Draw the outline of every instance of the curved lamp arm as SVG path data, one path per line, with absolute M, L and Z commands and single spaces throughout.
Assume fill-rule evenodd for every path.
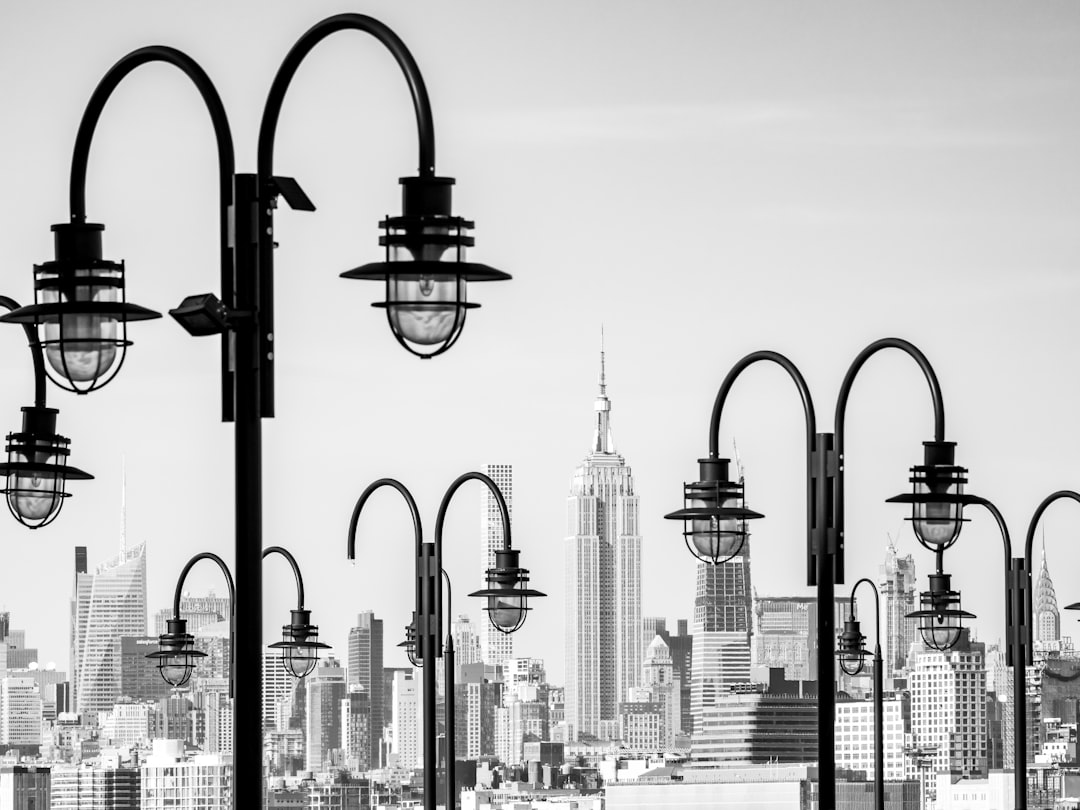
M 444 495 L 437 514 L 434 540 L 435 550 L 435 562 L 436 570 L 443 570 L 442 538 L 445 515 L 452 499 L 459 488 L 465 483 L 472 480 L 477 480 L 484 484 L 496 499 L 502 520 L 504 548 L 508 550 L 512 548 L 511 527 L 509 512 L 505 499 L 496 483 L 488 476 L 482 473 L 474 471 L 459 476 L 450 486 Z M 441 578 L 439 578 L 437 588 L 435 603 L 441 610 Z M 441 616 L 436 618 L 437 626 L 441 629 Z
M 411 53 L 393 31 L 376 19 L 357 13 L 344 13 L 329 17 L 317 23 L 300 37 L 286 56 L 273 80 L 264 109 L 258 137 L 257 171 L 262 182 L 267 182 L 273 175 L 273 150 L 277 125 L 284 96 L 299 65 L 316 44 L 337 31 L 352 29 L 371 34 L 391 52 L 405 76 L 411 92 L 417 121 L 419 144 L 419 169 L 421 176 L 433 177 L 435 164 L 434 132 L 431 108 L 425 84 Z
M 880 626 L 880 600 L 877 588 L 873 582 L 868 578 L 865 577 L 858 580 L 852 588 L 849 606 L 849 616 L 854 617 L 854 610 L 856 602 L 856 592 L 860 585 L 864 583 L 868 584 L 874 595 L 875 617 L 875 638 L 877 646 L 879 646 Z
M 164 62 L 175 66 L 192 80 L 206 104 L 214 129 L 218 149 L 222 220 L 222 247 L 226 248 L 228 229 L 225 214 L 232 197 L 232 176 L 234 172 L 234 152 L 230 129 L 222 101 L 216 89 L 203 69 L 185 53 L 167 46 L 147 46 L 133 51 L 121 58 L 101 79 L 85 108 L 76 137 L 70 177 L 70 209 L 72 222 L 84 222 L 86 218 L 85 191 L 88 158 L 90 146 L 97 123 L 107 101 L 120 82 L 137 67 L 150 62 Z
M 771 361 L 781 366 L 790 376 L 798 389 L 803 405 L 806 422 L 808 456 L 812 450 L 816 429 L 816 421 L 813 403 L 808 387 L 801 373 L 793 363 L 783 355 L 773 351 L 764 350 L 754 352 L 744 357 L 732 367 L 720 386 L 715 400 L 710 423 L 709 446 L 709 456 L 716 459 L 719 455 L 719 431 L 723 408 L 731 388 L 738 377 L 746 368 L 759 361 Z
M 292 554 L 282 547 L 278 546 L 266 547 L 262 553 L 262 557 L 264 560 L 271 554 L 275 553 L 279 554 L 285 558 L 289 564 L 295 577 L 297 588 L 297 610 L 303 610 L 305 601 L 304 594 L 304 588 L 301 573 L 298 565 Z
M 43 353 L 35 328 L 32 323 L 22 323 L 32 353 L 35 379 L 35 406 L 41 408 L 46 407 L 46 376 Z M 0 295 L 0 305 L 9 311 L 13 311 L 21 307 L 14 299 Z
M 422 552 L 423 536 L 422 524 L 418 508 L 414 498 L 408 488 L 394 478 L 383 478 L 375 481 L 368 486 L 360 496 L 355 505 L 350 521 L 347 540 L 347 557 L 350 561 L 355 560 L 356 533 L 361 512 L 368 499 L 374 492 L 383 487 L 390 487 L 398 491 L 404 498 L 411 513 L 414 529 L 416 566 L 419 567 Z M 420 578 L 418 574 L 415 578 L 415 612 L 418 617 L 422 614 Z
M 235 586 L 230 570 L 223 560 L 215 554 L 208 552 L 202 552 L 190 559 L 183 569 L 178 579 L 174 596 L 173 611 L 174 619 L 180 619 L 180 603 L 183 585 L 190 570 L 198 562 L 204 559 L 209 559 L 216 563 L 222 572 L 227 584 L 230 612 L 229 620 L 230 624 L 229 663 L 229 698 L 234 697 L 235 693 Z
M 868 345 L 853 361 L 845 376 L 837 399 L 834 426 L 837 450 L 842 459 L 845 415 L 850 391 L 857 373 L 871 356 L 886 348 L 895 348 L 904 352 L 914 359 L 924 374 L 930 389 L 934 412 L 934 440 L 940 442 L 944 441 L 945 429 L 945 417 L 943 400 L 939 383 L 936 374 L 924 354 L 910 342 L 899 338 L 883 338 Z

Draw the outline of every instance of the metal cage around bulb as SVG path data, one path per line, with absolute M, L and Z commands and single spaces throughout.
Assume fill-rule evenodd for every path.
M 126 302 L 123 263 L 102 259 L 102 225 L 90 223 L 64 223 L 53 226 L 56 260 L 34 266 L 35 303 L 15 310 L 0 317 L 0 321 L 35 325 L 47 361 L 46 370 L 50 379 L 63 389 L 82 394 L 101 388 L 119 372 L 131 341 L 127 337 L 127 322 L 161 317 L 157 312 Z
M 837 655 L 842 672 L 854 677 L 862 671 L 865 659 L 871 655 L 865 648 L 866 636 L 861 632 L 860 623 L 857 619 L 852 618 L 845 620 L 843 632 L 838 636 Z
M 294 608 L 291 612 L 291 623 L 282 627 L 282 640 L 267 646 L 281 651 L 280 659 L 284 670 L 297 679 L 305 677 L 313 671 L 317 664 L 320 649 L 330 649 L 330 645 L 318 641 L 318 627 L 310 623 L 310 610 Z
M 665 515 L 665 519 L 685 521 L 683 535 L 689 551 L 700 560 L 712 564 L 718 564 L 731 559 L 741 552 L 748 536 L 746 521 L 764 516 L 745 507 L 743 483 L 728 480 L 729 459 L 709 458 L 699 460 L 701 481 L 684 484 L 684 508 Z
M 416 626 L 416 614 L 414 610 L 412 621 L 405 626 L 405 640 L 395 645 L 404 649 L 410 662 L 413 667 L 423 667 L 423 662 L 418 653 L 417 635 Z
M 194 637 L 186 632 L 186 620 L 181 618 L 167 619 L 167 632 L 159 636 L 159 651 L 150 653 L 146 657 L 157 662 L 157 668 L 164 681 L 174 687 L 182 687 L 188 683 L 199 658 L 205 658 L 207 654 L 194 648 Z
M 950 574 L 931 574 L 930 579 L 930 590 L 920 593 L 920 610 L 907 614 L 907 618 L 916 618 L 921 636 L 928 647 L 940 651 L 946 651 L 954 647 L 961 637 L 964 619 L 975 619 L 975 614 L 961 610 L 961 593 L 950 589 Z
M 468 310 L 480 306 L 467 300 L 467 282 L 509 280 L 510 275 L 483 264 L 465 261 L 466 249 L 474 246 L 474 238 L 467 233 L 475 226 L 473 222 L 451 215 L 452 178 L 410 177 L 401 179 L 403 190 L 403 216 L 385 218 L 379 225 L 384 231 L 378 242 L 385 250 L 385 261 L 367 264 L 341 274 L 343 278 L 381 280 L 385 282 L 385 299 L 372 305 L 386 310 L 391 331 L 402 346 L 421 358 L 433 357 L 449 349 L 460 336 Z
M 930 551 L 945 550 L 956 541 L 967 518 L 963 518 L 963 506 L 980 502 L 979 498 L 964 493 L 967 469 L 954 464 L 955 442 L 924 442 L 924 464 L 911 467 L 912 492 L 890 497 L 887 502 L 912 504 L 910 520 L 919 543 Z
M 23 416 L 22 431 L 7 434 L 7 462 L 0 464 L 0 475 L 6 476 L 4 487 L 0 492 L 5 495 L 9 510 L 19 522 L 31 529 L 42 528 L 57 518 L 65 499 L 71 496 L 66 490 L 67 480 L 89 480 L 94 476 L 67 464 L 70 440 L 55 432 L 57 409 L 35 406 L 22 408 Z
M 515 632 L 522 626 L 530 609 L 529 599 L 547 596 L 543 592 L 528 588 L 529 572 L 519 566 L 519 552 L 514 549 L 502 549 L 496 551 L 495 567 L 486 571 L 487 588 L 468 595 L 486 599 L 485 611 L 493 627 L 500 632 L 507 634 Z

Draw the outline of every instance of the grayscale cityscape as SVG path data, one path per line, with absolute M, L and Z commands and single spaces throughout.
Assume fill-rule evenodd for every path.
M 1043 0 L 904 4 L 713 2 L 357 2 L 38 3 L 8 0 L 0 8 L 0 163 L 4 244 L 0 417 L 8 420 L 0 490 L 9 509 L 0 577 L 0 810 L 713 810 L 1080 810 L 1080 649 L 1073 640 L 1080 560 L 1080 381 L 1072 351 L 1080 342 L 1080 5 Z

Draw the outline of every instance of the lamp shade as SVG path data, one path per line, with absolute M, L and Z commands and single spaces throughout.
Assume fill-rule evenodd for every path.
M 485 610 L 493 626 L 502 633 L 512 633 L 522 626 L 530 609 L 529 599 L 546 596 L 541 592 L 528 588 L 528 570 L 519 567 L 519 551 L 512 549 L 496 550 L 496 566 L 486 571 L 487 588 L 468 595 L 486 599 Z
M 317 664 L 320 649 L 329 649 L 330 645 L 318 641 L 318 627 L 310 624 L 310 610 L 300 608 L 291 611 L 291 622 L 282 628 L 282 640 L 268 646 L 281 651 L 281 661 L 284 668 L 290 675 L 299 679 L 311 673 Z
M 748 536 L 746 521 L 764 516 L 745 507 L 742 483 L 729 481 L 729 459 L 709 458 L 699 460 L 701 481 L 684 484 L 684 508 L 665 515 L 666 519 L 684 521 L 684 538 L 688 549 L 698 559 L 715 565 L 733 558 L 742 550 Z
M 7 462 L 0 464 L 0 475 L 6 476 L 4 488 L 0 490 L 5 496 L 10 511 L 19 522 L 30 528 L 39 528 L 52 522 L 58 515 L 65 499 L 71 494 L 66 491 L 66 480 L 89 480 L 94 476 L 67 465 L 69 439 L 55 433 L 57 409 L 36 406 L 23 407 L 22 432 L 7 434 Z
M 413 354 L 425 358 L 442 354 L 457 340 L 463 328 L 467 311 L 480 305 L 467 301 L 467 282 L 506 280 L 510 275 L 485 265 L 466 261 L 466 249 L 473 246 L 474 240 L 468 233 L 475 225 L 470 221 L 451 215 L 452 178 L 410 177 L 401 179 L 403 190 L 403 216 L 385 218 L 380 224 L 384 232 L 379 241 L 385 252 L 384 261 L 365 265 L 341 274 L 345 278 L 385 281 L 385 299 L 372 305 L 386 310 L 389 324 L 398 342 Z
M 206 657 L 205 653 L 194 648 L 194 637 L 186 632 L 186 620 L 177 617 L 167 620 L 167 632 L 159 636 L 159 650 L 145 656 L 157 662 L 157 668 L 163 679 L 173 687 L 181 687 L 187 684 L 199 658 Z
M 963 620 L 975 618 L 974 614 L 961 609 L 961 597 L 959 592 L 950 589 L 950 574 L 930 574 L 930 590 L 920 593 L 920 610 L 907 614 L 907 618 L 915 618 L 919 620 L 919 631 L 927 646 L 938 651 L 945 651 L 954 647 L 959 640 L 963 627 Z
M 979 498 L 964 493 L 967 469 L 954 464 L 955 442 L 924 442 L 924 464 L 911 467 L 912 492 L 890 497 L 887 502 L 912 504 L 910 520 L 919 543 L 931 551 L 948 548 L 956 541 L 966 520 L 963 516 L 963 505 L 979 502 Z
M 111 380 L 119 370 L 130 342 L 127 338 L 127 322 L 161 317 L 159 313 L 125 302 L 124 264 L 102 259 L 102 225 L 89 223 L 64 223 L 53 226 L 56 259 L 34 267 L 35 303 L 0 316 L 0 321 L 35 325 L 46 360 L 46 370 L 51 380 L 63 389 L 84 394 L 101 387 Z
M 865 658 L 869 655 L 865 648 L 865 636 L 861 631 L 859 621 L 853 618 L 845 620 L 844 629 L 838 638 L 837 654 L 841 668 L 846 674 L 853 676 L 862 671 Z
M 417 614 L 413 610 L 412 617 L 412 621 L 405 626 L 405 640 L 395 646 L 404 648 L 410 663 L 415 667 L 421 667 L 423 664 L 419 652 L 417 642 L 416 620 Z

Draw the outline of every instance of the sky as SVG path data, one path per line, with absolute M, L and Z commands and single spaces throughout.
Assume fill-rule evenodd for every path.
M 547 593 L 515 639 L 516 654 L 545 658 L 551 682 L 563 682 L 565 502 L 574 468 L 588 452 L 603 326 L 615 445 L 635 471 L 643 540 L 643 615 L 690 618 L 696 565 L 666 513 L 681 506 L 681 488 L 706 452 L 712 400 L 728 369 L 751 350 L 785 353 L 808 379 L 821 431 L 830 429 L 837 391 L 850 362 L 873 339 L 897 335 L 918 344 L 938 372 L 958 462 L 970 468 L 970 489 L 999 505 L 1020 548 L 1030 514 L 1048 492 L 1080 487 L 1076 308 L 1080 272 L 1080 6 L 1066 2 L 1010 3 L 490 2 L 192 2 L 177 4 L 8 0 L 0 8 L 0 218 L 4 233 L 0 292 L 29 304 L 33 263 L 52 259 L 50 224 L 66 221 L 71 147 L 82 111 L 99 78 L 126 52 L 148 44 L 174 45 L 199 61 L 216 85 L 230 117 L 239 171 L 252 173 L 261 108 L 276 69 L 295 40 L 320 18 L 346 10 L 372 14 L 395 30 L 417 58 L 433 104 L 439 174 L 455 177 L 455 213 L 476 221 L 474 259 L 510 272 L 514 280 L 469 289 L 476 302 L 460 341 L 443 357 L 421 362 L 398 347 L 378 309 L 379 285 L 339 279 L 338 273 L 378 257 L 377 221 L 400 210 L 398 178 L 416 173 L 416 143 L 410 97 L 392 58 L 370 37 L 347 31 L 322 42 L 303 63 L 286 97 L 276 141 L 275 172 L 299 180 L 318 212 L 277 211 L 277 417 L 264 423 L 264 542 L 289 547 L 302 566 L 313 620 L 341 656 L 356 613 L 370 608 L 385 620 L 390 651 L 411 611 L 412 529 L 404 504 L 389 490 L 370 501 L 361 522 L 356 565 L 344 564 L 347 525 L 355 499 L 371 480 L 396 476 L 414 492 L 429 532 L 444 490 L 460 474 L 489 462 L 514 465 L 514 536 L 534 586 Z M 121 470 L 126 467 L 126 542 L 147 542 L 149 613 L 168 606 L 183 563 L 202 550 L 233 558 L 232 428 L 218 419 L 217 339 L 193 339 L 168 318 L 131 326 L 132 347 L 118 379 L 86 398 L 49 390 L 75 464 L 97 477 L 76 484 L 57 522 L 32 534 L 9 518 L 1 527 L 0 603 L 44 660 L 67 669 L 73 547 L 87 545 L 91 568 L 117 554 L 121 533 Z M 209 120 L 195 91 L 175 68 L 150 64 L 125 79 L 105 110 L 91 149 L 86 198 L 90 220 L 105 223 L 105 258 L 126 260 L 129 301 L 161 311 L 217 286 L 217 164 Z M 922 588 L 934 558 L 915 542 L 902 508 L 883 501 L 902 491 L 932 432 L 931 404 L 917 367 L 897 351 L 876 356 L 858 376 L 847 411 L 847 584 L 878 573 L 890 535 L 915 561 Z M 768 516 L 753 526 L 751 579 L 759 595 L 806 595 L 803 414 L 794 387 L 777 367 L 755 367 L 739 378 L 723 415 L 721 448 L 737 446 L 750 506 Z M 991 517 L 975 512 L 945 562 L 984 641 L 1003 636 L 1003 548 Z M 447 521 L 445 562 L 458 598 L 480 584 L 479 484 L 458 494 Z M 1060 603 L 1078 601 L 1080 509 L 1063 502 L 1041 522 Z M 23 336 L 12 327 L 0 360 L 0 428 L 18 429 L 20 407 L 32 403 L 32 379 Z M 265 567 L 265 641 L 274 641 L 295 599 L 290 571 L 277 558 Z M 209 564 L 188 578 L 192 592 L 225 588 Z

